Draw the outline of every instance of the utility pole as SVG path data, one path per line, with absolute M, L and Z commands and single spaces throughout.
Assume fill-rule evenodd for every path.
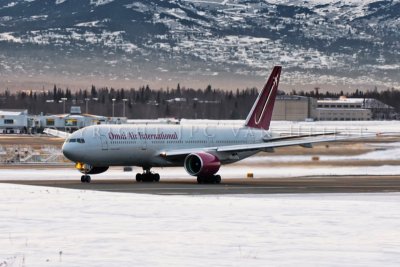
M 91 98 L 85 98 L 86 104 L 86 114 L 88 114 L 88 103 L 90 99 Z
M 61 99 L 63 103 L 63 114 L 65 114 L 65 103 L 67 99 L 68 98 L 61 98 Z
M 114 97 L 112 100 L 112 117 L 114 117 L 114 107 L 116 99 Z
M 127 103 L 128 99 L 122 99 L 123 101 L 123 117 L 126 117 L 125 109 L 126 107 L 125 108 L 126 104 L 126 101 Z

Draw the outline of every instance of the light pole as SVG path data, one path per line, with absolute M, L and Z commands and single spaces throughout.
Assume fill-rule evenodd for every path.
M 91 98 L 85 98 L 86 104 L 86 114 L 88 114 L 88 103 L 90 99 Z
M 112 100 L 112 117 L 114 117 L 114 107 L 116 99 L 114 97 Z
M 61 99 L 63 103 L 63 114 L 65 114 L 65 100 L 66 102 L 67 98 L 61 98 Z
M 123 117 L 125 117 L 126 116 L 125 112 L 125 108 L 126 102 L 129 100 L 127 99 L 122 99 L 123 103 Z

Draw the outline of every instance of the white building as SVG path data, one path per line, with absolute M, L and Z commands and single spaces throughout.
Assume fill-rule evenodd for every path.
M 27 110 L 14 110 L 8 109 L 10 110 L 0 110 L 0 133 L 26 133 L 29 125 L 28 124 L 28 114 Z
M 36 128 L 42 130 L 45 128 L 51 128 L 65 131 L 72 132 L 78 129 L 92 125 L 103 124 L 117 124 L 126 123 L 126 117 L 109 117 L 87 114 L 82 114 L 80 107 L 72 106 L 70 114 L 48 115 L 41 115 L 34 118 Z
M 338 99 L 325 99 L 317 101 L 316 118 L 317 120 L 328 121 L 360 121 L 371 120 L 373 116 L 372 110 L 366 107 L 366 100 L 361 98 L 347 98 L 342 96 Z
M 69 114 L 45 115 L 31 116 L 32 123 L 31 130 L 33 132 L 40 132 L 46 128 L 50 128 L 70 132 L 76 131 L 78 129 L 92 125 L 103 124 L 119 124 L 126 123 L 126 117 L 109 117 L 87 114 L 82 114 L 80 107 L 76 106 L 72 106 Z
M 56 128 L 58 129 L 67 128 L 71 130 L 75 130 L 87 126 L 101 123 L 101 121 L 106 121 L 106 118 L 101 116 L 85 115 L 63 114 L 59 115 L 52 115 L 40 116 L 36 117 L 36 121 L 38 121 L 39 128 Z

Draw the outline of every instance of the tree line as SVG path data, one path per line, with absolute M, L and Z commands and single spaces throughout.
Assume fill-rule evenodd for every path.
M 203 89 L 184 88 L 178 84 L 176 88 L 152 89 L 148 85 L 135 89 L 97 88 L 93 86 L 89 89 L 73 91 L 54 86 L 53 90 L 31 91 L 19 91 L 12 94 L 8 89 L 0 93 L 0 109 L 28 109 L 29 114 L 60 114 L 64 112 L 69 113 L 71 106 L 80 106 L 82 113 L 86 113 L 86 106 L 89 114 L 112 116 L 114 105 L 114 116 L 123 116 L 125 105 L 125 116 L 131 119 L 179 118 L 196 119 L 245 119 L 255 100 L 258 95 L 258 90 L 254 88 L 239 89 L 228 91 L 214 88 L 210 85 Z M 294 90 L 286 94 L 299 95 L 317 98 L 337 98 L 344 95 L 350 98 L 374 98 L 394 107 L 398 111 L 400 111 L 400 91 L 392 88 L 380 91 L 376 90 L 366 91 L 357 90 L 350 93 L 336 92 L 328 92 L 320 93 L 316 90 L 298 92 Z M 285 94 L 281 90 L 278 94 Z
M 148 86 L 143 86 L 137 89 L 133 88 L 131 89 L 97 88 L 93 86 L 88 90 L 78 90 L 73 92 L 69 89 L 62 89 L 54 86 L 53 90 L 31 91 L 21 91 L 14 93 L 6 90 L 0 94 L 0 109 L 28 109 L 29 114 L 63 114 L 65 104 L 65 112 L 69 113 L 71 106 L 80 106 L 82 113 L 86 113 L 86 105 L 88 109 L 88 113 L 93 114 L 107 116 L 112 116 L 114 105 L 114 116 L 123 116 L 124 107 L 125 105 L 125 116 L 131 119 L 152 119 L 169 117 L 172 118 L 178 118 L 199 119 L 203 118 L 214 119 L 240 119 L 245 117 L 257 96 L 258 92 L 256 88 L 250 88 L 233 91 L 226 91 L 214 88 L 210 85 L 203 89 L 195 89 L 182 87 L 178 84 L 176 88 L 156 89 L 152 89 Z

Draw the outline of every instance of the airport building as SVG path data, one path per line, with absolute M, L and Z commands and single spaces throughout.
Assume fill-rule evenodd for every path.
M 395 108 L 384 103 L 378 100 L 370 98 L 368 98 L 363 100 L 363 104 L 365 108 L 371 110 L 372 114 L 372 120 L 377 120 L 398 119 L 400 115 L 396 113 Z
M 317 107 L 317 102 L 314 98 L 302 96 L 292 95 L 278 95 L 275 103 L 273 113 L 272 120 L 278 120 L 283 121 L 281 120 L 294 121 L 304 121 L 310 119 L 315 119 L 316 115 L 315 111 Z
M 275 103 L 272 120 L 281 120 L 292 121 L 319 120 L 322 121 L 355 121 L 378 120 L 395 119 L 399 117 L 394 108 L 385 104 L 378 100 L 370 98 L 348 98 L 343 96 L 338 99 L 322 99 L 318 100 L 310 97 L 291 95 L 278 95 Z
M 29 115 L 27 110 L 0 110 L 0 133 L 36 133 L 41 132 L 46 128 L 51 128 L 69 132 L 77 131 L 75 130 L 92 125 L 103 124 L 121 124 L 127 121 L 125 117 L 108 117 L 89 114 L 82 114 L 79 106 L 72 106 L 70 112 L 71 113 L 55 115 Z
M 323 99 L 317 101 L 318 105 L 316 111 L 316 120 L 339 121 L 346 121 L 373 120 L 392 119 L 396 117 L 396 113 L 394 112 L 394 108 L 383 103 L 378 100 L 374 99 L 354 98 L 348 98 L 343 96 L 338 99 Z
M 15 110 L 10 109 L 8 110 L 0 110 L 0 133 L 26 133 L 28 129 L 29 125 L 28 112 L 27 110 L 19 110 L 15 109 Z
M 72 132 L 84 127 L 92 125 L 105 124 L 117 124 L 126 123 L 126 117 L 108 117 L 89 114 L 82 114 L 79 106 L 72 106 L 69 114 L 52 115 L 36 116 L 34 120 L 35 122 L 35 127 L 40 131 L 46 128 L 52 128 L 65 131 Z

